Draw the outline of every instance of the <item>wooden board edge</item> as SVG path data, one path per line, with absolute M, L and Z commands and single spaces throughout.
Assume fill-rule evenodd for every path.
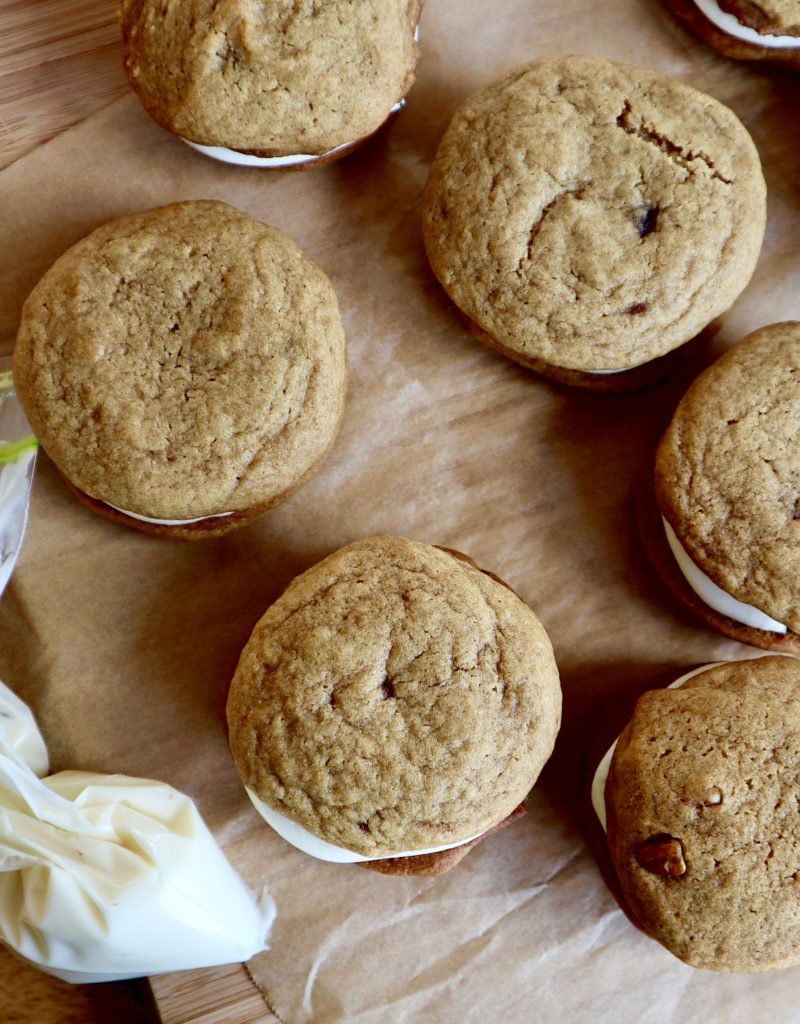
M 153 976 L 149 980 L 154 999 L 163 1024 L 283 1024 L 267 1006 L 261 994 L 242 963 L 217 967 Z

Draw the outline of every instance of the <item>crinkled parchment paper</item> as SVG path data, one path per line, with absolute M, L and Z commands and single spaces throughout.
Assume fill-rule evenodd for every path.
M 21 301 L 43 271 L 68 245 L 110 217 L 186 197 L 219 197 L 289 232 L 330 273 L 340 299 L 348 338 L 351 380 L 343 429 L 328 461 L 313 482 L 258 524 L 220 540 L 188 545 L 147 538 L 96 518 L 76 503 L 43 454 L 39 462 L 27 543 L 0 608 L 0 676 L 33 705 L 55 764 L 161 778 L 196 798 L 207 821 L 254 889 L 268 885 L 279 904 L 271 951 L 250 965 L 270 1004 L 287 1023 L 624 1021 L 651 1022 L 797 1020 L 798 970 L 748 977 L 693 972 L 633 928 L 608 892 L 586 840 L 591 831 L 584 804 L 601 725 L 648 687 L 663 685 L 689 665 L 755 653 L 699 628 L 680 611 L 646 566 L 634 525 L 634 494 L 671 409 L 702 361 L 762 323 L 800 316 L 800 147 L 797 142 L 800 77 L 726 61 L 689 36 L 655 0 L 565 0 L 560 4 L 429 0 L 422 22 L 423 62 L 407 108 L 373 144 L 351 158 L 318 171 L 282 175 L 228 167 L 208 161 L 150 122 L 131 95 L 0 173 L 0 353 L 11 349 Z M 754 280 L 723 322 L 712 352 L 657 389 L 625 397 L 591 396 L 549 384 L 472 341 L 427 267 L 419 240 L 420 193 L 438 140 L 459 100 L 505 70 L 535 56 L 571 51 L 597 53 L 661 69 L 715 95 L 738 111 L 760 146 L 770 193 L 768 236 Z M 508 580 L 537 611 L 552 637 L 563 678 L 566 717 L 555 755 L 531 797 L 529 817 L 483 844 L 449 875 L 437 880 L 394 879 L 308 860 L 273 835 L 250 807 L 227 754 L 223 713 L 227 685 L 240 648 L 257 618 L 293 576 L 336 547 L 378 531 L 397 533 L 460 549 Z

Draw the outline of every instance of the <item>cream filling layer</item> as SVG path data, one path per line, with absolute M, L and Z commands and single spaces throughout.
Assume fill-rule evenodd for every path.
M 673 529 L 662 515 L 662 520 L 669 545 L 678 566 L 691 588 L 705 604 L 722 614 L 744 625 L 765 631 L 783 634 L 787 633 L 787 627 L 753 606 L 737 600 L 712 581 L 694 562 L 679 541 Z
M 147 523 L 159 525 L 186 525 L 210 519 L 225 518 L 233 515 L 233 512 L 216 513 L 212 515 L 189 519 L 161 519 L 144 516 L 116 506 L 107 502 L 103 502 L 109 507 L 131 518 Z
M 229 164 L 262 168 L 276 168 L 298 166 L 305 164 L 314 163 L 332 156 L 346 149 L 358 140 L 341 145 L 321 154 L 297 154 L 269 157 L 262 157 L 219 146 L 208 146 L 179 137 L 186 143 L 194 149 L 213 159 Z M 406 102 L 403 98 L 391 108 L 388 116 L 402 109 Z
M 603 370 L 593 369 L 580 371 L 588 374 L 600 376 L 627 372 L 630 370 L 638 368 L 636 367 L 622 367 L 624 368 Z
M 454 843 L 423 849 L 394 853 L 376 857 L 365 856 L 348 849 L 327 842 L 316 836 L 264 803 L 249 787 L 244 787 L 255 808 L 265 821 L 287 842 L 302 852 L 321 860 L 334 863 L 347 864 L 415 856 L 440 852 L 460 846 L 477 839 L 482 833 Z
M 607 831 L 607 820 L 604 795 L 611 763 L 618 742 L 616 739 L 600 762 L 594 775 L 591 790 L 591 799 L 594 810 L 604 831 Z M 725 662 L 715 662 L 700 667 L 678 678 L 667 688 L 678 688 L 691 679 L 713 668 L 725 664 Z
M 800 37 L 792 36 L 781 36 L 762 34 L 753 28 L 743 24 L 733 15 L 721 9 L 715 0 L 694 0 L 695 4 L 708 20 L 725 33 L 743 41 L 769 48 L 800 48 Z

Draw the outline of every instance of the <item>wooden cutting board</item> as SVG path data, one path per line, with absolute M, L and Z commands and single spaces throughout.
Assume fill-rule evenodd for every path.
M 163 1024 L 284 1024 L 267 1007 L 243 965 L 237 964 L 223 967 L 165 975 L 150 979 L 151 987 Z
M 0 169 L 7 166 L 27 152 L 126 93 L 129 87 L 123 71 L 115 0 L 0 0 Z M 128 984 L 74 987 L 65 985 L 21 964 L 0 949 L 0 1019 L 21 1024 L 86 1024 L 113 1020 L 117 1024 L 145 1024 L 153 1019 L 154 1009 L 135 987 Z M 242 964 L 163 976 L 152 979 L 152 993 L 163 1024 L 275 1024 L 278 1020 L 268 1009 Z
M 122 69 L 121 52 L 114 0 L 14 0 L 0 4 L 0 167 L 6 166 L 29 150 L 102 107 L 128 90 L 127 82 Z

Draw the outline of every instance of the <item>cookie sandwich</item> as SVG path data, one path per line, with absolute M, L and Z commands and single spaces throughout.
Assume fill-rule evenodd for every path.
M 311 168 L 341 157 L 361 145 L 401 106 L 412 83 L 419 53 L 417 28 L 423 0 L 329 0 L 283 4 L 220 4 L 205 0 L 186 0 L 177 4 L 164 4 L 157 0 L 120 0 L 125 72 L 146 110 L 158 123 L 207 155 L 228 163 L 277 169 Z
M 705 666 L 676 680 L 671 688 L 645 693 L 636 704 L 632 718 L 600 766 L 594 780 L 593 803 L 607 834 L 608 848 L 628 912 L 644 931 L 690 966 L 719 971 L 762 971 L 800 963 L 800 890 L 798 886 L 800 823 L 797 813 L 797 778 L 800 767 L 800 664 L 794 658 L 774 657 Z
M 765 649 L 800 654 L 800 447 L 800 322 L 786 322 L 757 330 L 728 352 L 697 378 L 681 401 L 656 453 L 654 502 L 646 492 L 642 502 L 642 534 L 652 560 L 673 593 L 707 625 L 729 637 Z
M 339 863 L 355 863 L 389 874 L 437 875 L 457 863 L 481 838 L 522 813 L 520 806 L 551 753 L 560 723 L 561 695 L 558 674 L 548 636 L 533 613 L 509 588 L 462 555 L 398 537 L 373 537 L 342 548 L 295 579 L 259 621 L 243 651 L 230 688 L 227 706 L 230 746 L 239 774 L 256 809 L 283 838 L 312 856 Z
M 765 225 L 765 185 L 756 148 L 737 116 L 722 104 L 688 86 L 653 72 L 586 55 L 543 59 L 517 69 L 465 101 L 444 135 L 430 172 L 423 203 L 423 238 L 432 269 L 478 339 L 527 367 L 562 382 L 598 390 L 624 390 L 650 383 L 669 371 L 678 351 L 731 305 L 750 279 L 761 247 Z
M 72 247 L 47 271 L 24 304 L 14 354 L 14 379 L 19 400 L 40 443 L 80 500 L 100 515 L 147 533 L 186 540 L 218 535 L 254 519 L 293 493 L 318 468 L 333 443 L 343 410 L 346 381 L 345 342 L 335 293 L 327 276 L 289 237 L 223 203 L 194 200 L 124 217 L 102 226 Z
M 706 42 L 727 57 L 744 60 L 762 60 L 796 69 L 800 68 L 800 0 L 760 0 L 757 4 L 749 0 L 668 0 L 669 5 L 677 16 L 685 22 Z

